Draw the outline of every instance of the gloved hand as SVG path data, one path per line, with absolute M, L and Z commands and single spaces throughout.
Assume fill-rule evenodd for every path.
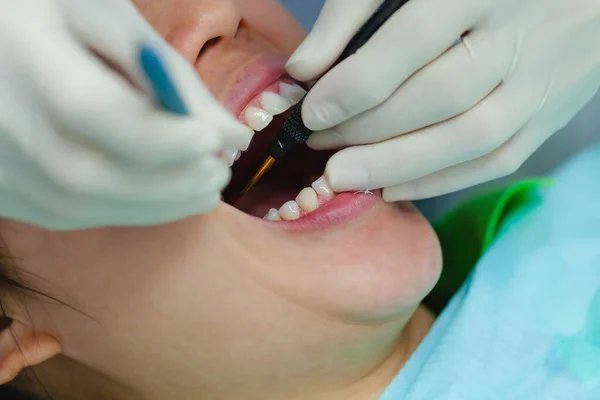
M 211 210 L 219 203 L 220 193 L 230 179 L 230 169 L 217 155 L 228 149 L 243 149 L 249 142 L 252 132 L 232 118 L 207 91 L 192 68 L 152 30 L 128 0 L 0 0 L 0 216 L 58 230 L 113 225 L 147 225 L 168 222 Z M 141 44 L 150 45 L 161 55 L 191 115 L 186 118 L 156 109 L 149 94 L 150 87 L 139 66 L 137 51 Z
M 314 149 L 349 148 L 336 154 L 327 165 L 326 174 L 335 191 L 385 188 L 383 195 L 387 201 L 420 199 L 440 195 L 512 173 L 550 136 L 569 122 L 596 92 L 600 84 L 600 2 L 587 0 L 411 0 L 394 15 L 360 51 L 329 72 L 313 87 L 304 104 L 303 116 L 306 126 L 317 131 L 307 142 Z M 316 79 L 332 65 L 355 33 L 383 1 L 328 0 L 313 31 L 289 61 L 288 70 L 294 78 L 305 81 Z

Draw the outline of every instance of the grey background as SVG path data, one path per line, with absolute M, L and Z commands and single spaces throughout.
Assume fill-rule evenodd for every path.
M 534 154 L 516 174 L 502 180 L 507 181 L 522 177 L 539 176 L 547 173 L 581 149 L 600 137 L 600 93 L 579 113 L 567 127 L 557 133 Z M 308 31 L 313 24 L 325 0 L 280 0 L 302 23 Z M 417 203 L 423 212 L 429 217 L 435 217 L 453 205 L 469 193 L 480 188 L 476 187 L 467 190 Z M 497 184 L 501 181 L 497 181 L 482 186 Z

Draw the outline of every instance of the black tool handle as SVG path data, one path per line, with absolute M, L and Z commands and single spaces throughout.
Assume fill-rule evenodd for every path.
M 287 117 L 275 138 L 271 142 L 269 146 L 269 152 L 272 157 L 278 160 L 286 156 L 295 145 L 305 143 L 313 132 L 305 126 L 302 120 L 302 109 L 305 97 L 301 101 L 292 108 L 291 114 Z M 355 53 L 370 40 L 375 33 L 403 6 L 410 0 L 386 0 L 382 4 L 372 16 L 351 40 L 341 55 L 331 68 L 336 66 Z
M 269 154 L 277 160 L 281 159 L 287 155 L 295 145 L 305 143 L 313 132 L 304 126 L 302 119 L 302 105 L 305 99 L 302 99 L 300 103 L 293 107 L 290 115 L 285 120 L 282 126 L 276 136 L 269 144 Z
M 355 53 L 369 41 L 372 37 L 400 8 L 406 4 L 410 0 L 385 0 L 377 10 L 353 38 L 349 43 L 341 55 L 331 68 L 334 67 Z

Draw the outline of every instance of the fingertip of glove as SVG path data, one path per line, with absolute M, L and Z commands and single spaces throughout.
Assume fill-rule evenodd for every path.
M 234 143 L 230 143 L 233 145 L 233 148 L 244 151 L 248 150 L 249 147 L 255 133 L 252 129 L 240 124 L 240 126 L 236 127 L 235 133 L 232 135 Z
M 344 155 L 344 150 L 334 155 L 329 161 L 327 165 L 325 175 L 333 190 L 337 192 L 343 192 L 357 190 L 366 190 L 371 188 L 371 181 L 369 173 L 362 164 L 358 161 L 350 159 Z
M 211 154 L 219 152 L 222 148 L 226 147 L 226 142 L 223 136 L 216 131 L 212 129 L 205 129 L 205 130 L 196 135 L 193 146 L 191 146 L 195 152 L 202 154 Z
M 254 131 L 240 123 L 236 121 L 228 121 L 216 127 L 217 134 L 221 137 L 221 146 L 220 150 L 227 150 L 231 149 L 242 150 L 247 150 L 254 135 Z
M 393 202 L 402 201 L 403 199 L 395 191 L 396 188 L 392 187 L 391 188 L 387 188 L 383 189 L 382 193 L 382 197 L 385 202 Z
M 406 183 L 394 186 L 385 188 L 382 193 L 383 200 L 387 202 L 391 202 L 410 201 L 417 200 L 417 198 L 414 186 L 410 183 Z
M 290 59 L 286 65 L 286 69 L 289 75 L 296 80 L 301 82 L 305 82 L 310 81 L 314 79 L 318 76 L 318 72 L 315 72 L 315 68 L 311 64 L 311 60 L 302 59 L 294 60 Z
M 310 81 L 315 79 L 324 73 L 328 65 L 328 60 L 320 56 L 322 49 L 313 45 L 313 39 L 309 36 L 298 48 L 289 59 L 286 64 L 286 71 L 296 80 L 304 82 Z

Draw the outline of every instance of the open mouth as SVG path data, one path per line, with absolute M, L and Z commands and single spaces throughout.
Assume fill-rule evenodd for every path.
M 250 101 L 240 116 L 240 121 L 256 132 L 247 151 L 221 155 L 232 165 L 232 180 L 224 192 L 225 201 L 236 208 L 250 215 L 274 221 L 290 221 L 299 219 L 316 211 L 334 198 L 335 194 L 322 176 L 327 161 L 334 151 L 314 151 L 304 145 L 296 147 L 289 156 L 277 162 L 256 187 L 242 197 L 238 196 L 249 181 L 268 156 L 268 144 L 277 133 L 289 113 L 289 109 L 300 101 L 307 91 L 289 77 L 283 76 Z

